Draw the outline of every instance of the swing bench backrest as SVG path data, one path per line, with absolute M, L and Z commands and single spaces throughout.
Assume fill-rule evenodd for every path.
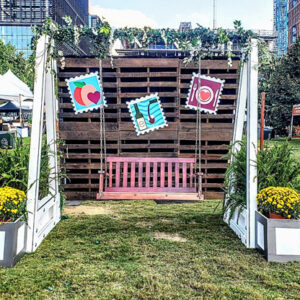
M 197 189 L 194 182 L 195 176 L 194 172 L 195 162 L 195 158 L 147 158 L 125 157 L 107 157 L 108 169 L 108 174 L 100 174 L 100 189 L 96 199 L 109 199 L 108 195 L 114 193 L 132 193 L 132 197 L 137 196 L 133 193 L 162 193 L 166 194 L 171 193 L 197 193 Z M 107 185 L 104 190 L 104 175 L 108 176 L 107 181 Z

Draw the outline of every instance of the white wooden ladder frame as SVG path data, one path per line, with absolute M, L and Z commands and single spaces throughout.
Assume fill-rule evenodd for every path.
M 240 238 L 247 248 L 255 248 L 255 212 L 257 208 L 256 200 L 257 192 L 257 167 L 256 163 L 257 149 L 258 112 L 258 43 L 257 39 L 251 39 L 251 51 L 248 55 L 247 59 L 242 66 L 240 75 L 239 90 L 235 115 L 234 131 L 233 138 L 234 152 L 238 152 L 240 148 L 239 144 L 235 142 L 242 140 L 245 117 L 247 115 L 247 173 L 245 178 L 247 185 L 246 193 L 247 201 L 247 205 L 246 209 L 242 208 L 237 208 L 234 213 L 232 218 L 229 222 L 229 212 L 225 213 L 224 218 L 231 228 Z M 230 192 L 234 193 L 234 189 Z
M 34 93 L 31 139 L 28 181 L 27 204 L 28 219 L 27 236 L 27 243 L 26 252 L 34 252 L 48 234 L 60 220 L 61 216 L 60 199 L 58 176 L 57 147 L 57 134 L 56 130 L 57 112 L 57 101 L 55 93 L 55 79 L 51 70 L 56 69 L 56 64 L 52 58 L 49 62 L 48 55 L 53 49 L 49 46 L 49 37 L 44 35 L 38 39 L 36 51 L 35 74 Z M 49 165 L 50 172 L 49 179 L 49 194 L 42 199 L 39 199 L 39 188 L 41 157 L 41 152 L 43 135 L 44 113 L 44 109 L 46 117 L 46 125 Z

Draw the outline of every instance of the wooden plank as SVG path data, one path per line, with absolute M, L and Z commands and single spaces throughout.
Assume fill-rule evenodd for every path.
M 153 187 L 156 188 L 157 186 L 157 162 L 154 162 L 153 165 Z
M 182 186 L 183 184 L 183 188 L 186 188 L 187 186 L 187 163 L 184 162 L 182 165 L 183 182 Z
M 227 65 L 227 59 L 222 59 L 224 60 L 219 59 L 221 60 L 202 60 L 201 63 L 201 68 L 204 69 L 213 69 L 211 70 L 218 69 L 223 69 L 227 70 L 226 63 Z M 195 71 L 198 71 L 198 67 L 194 65 L 186 65 L 181 59 L 180 62 L 180 67 L 183 69 L 187 69 L 194 68 Z M 237 70 L 239 66 L 239 60 L 233 60 L 233 63 L 232 70 Z
M 113 163 L 111 162 L 109 162 L 109 187 L 112 187 L 112 183 L 113 171 Z
M 205 199 L 211 200 L 209 199 L 213 200 L 218 199 L 223 199 L 224 197 L 224 192 L 206 192 L 204 193 Z
M 141 188 L 142 188 L 143 171 L 143 161 L 141 161 L 139 162 L 138 177 L 138 187 Z
M 69 191 L 65 192 L 66 195 L 68 200 L 74 200 L 83 199 L 92 200 L 96 199 L 96 196 L 97 192 L 93 192 L 77 191 L 76 192 L 74 188 L 74 191 Z M 224 193 L 222 192 L 204 192 L 205 199 L 210 200 L 223 199 L 224 197 Z M 123 198 L 119 197 L 119 199 L 108 199 L 110 193 L 106 193 L 108 194 L 101 200 L 132 200 L 132 197 L 129 197 L 127 193 L 124 197 Z M 164 195 L 159 198 L 161 199 L 149 199 L 149 195 L 147 194 L 143 194 L 145 195 L 140 197 L 144 198 L 140 200 L 170 200 L 170 195 L 167 199 Z M 194 194 L 180 194 L 176 193 L 175 195 L 178 195 L 178 197 L 183 199 L 172 199 L 175 200 L 180 200 L 184 199 L 185 201 L 185 196 L 190 196 Z M 124 199 L 127 195 L 129 199 Z M 121 194 L 119 193 L 114 193 L 119 195 Z M 189 197 L 187 198 L 190 199 Z
M 104 197 L 100 200 L 154 200 L 163 200 L 168 201 L 172 200 L 185 201 L 199 201 L 198 194 L 196 193 L 143 193 L 128 193 L 106 192 L 108 193 L 104 193 Z
M 162 135 L 160 131 L 164 131 L 164 127 L 162 130 L 151 132 L 151 135 L 149 135 L 149 139 L 158 140 L 165 140 L 167 136 L 168 138 L 169 139 L 177 140 L 177 131 L 170 131 L 166 130 L 167 134 L 166 135 Z M 130 131 L 121 131 L 119 132 L 119 136 L 121 140 L 135 140 L 143 138 L 141 137 L 137 137 L 136 133 L 133 129 Z M 116 135 L 112 134 L 113 137 Z
M 195 159 L 193 158 L 157 158 L 131 157 L 107 157 L 107 162 L 158 162 L 169 163 L 182 162 L 191 163 L 195 162 Z
M 162 189 L 165 185 L 165 163 L 163 162 L 162 161 L 160 165 L 161 165 L 160 180 L 160 186 Z
M 229 73 L 228 74 L 220 73 L 216 73 L 212 75 L 216 78 L 223 79 L 237 79 L 237 74 L 233 74 Z M 183 79 L 192 79 L 192 74 L 180 74 L 180 78 Z
M 123 167 L 123 187 L 127 187 L 128 170 L 128 162 L 124 162 Z
M 135 187 L 135 162 L 131 162 L 131 187 Z
M 175 165 L 175 187 L 178 188 L 179 188 L 179 162 L 176 162 Z
M 172 186 L 172 162 L 168 162 L 168 188 L 171 188 Z
M 118 187 L 114 187 L 110 188 L 106 188 L 106 192 L 120 192 L 124 193 L 128 192 L 145 193 L 161 193 L 159 192 L 171 193 L 176 192 L 181 193 L 179 192 L 186 193 L 195 193 L 197 189 L 193 188 L 181 188 L 167 187 L 163 188 L 159 187 L 158 188 L 148 187 L 139 187 L 133 188 L 129 187 L 125 188 L 126 187 L 122 187 L 116 188 Z
M 146 178 L 145 182 L 146 184 L 146 188 L 149 188 L 150 186 L 150 162 L 147 162 L 146 165 Z
M 115 185 L 116 187 L 120 187 L 120 162 L 117 162 L 116 165 L 116 181 Z
M 194 176 L 194 164 L 192 163 L 188 164 L 190 165 L 190 175 L 189 173 L 190 177 L 189 175 L 190 179 L 190 187 L 193 187 L 193 182 L 194 178 L 193 174 Z

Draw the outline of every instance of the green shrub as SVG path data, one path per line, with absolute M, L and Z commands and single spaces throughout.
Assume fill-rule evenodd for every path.
M 224 190 L 225 194 L 224 204 L 223 207 L 224 211 L 230 210 L 230 218 L 237 207 L 245 206 L 246 202 L 246 160 L 247 156 L 246 149 L 246 142 L 243 140 L 236 143 L 230 147 L 228 154 L 223 157 L 229 159 L 233 158 L 229 166 L 226 171 L 225 176 Z M 236 152 L 234 151 L 234 147 L 240 147 L 240 151 Z
M 300 173 L 300 163 L 297 159 L 293 157 L 293 151 L 291 146 L 286 142 L 280 145 L 270 146 L 265 147 L 265 149 L 257 153 L 257 168 L 258 190 L 261 190 L 270 186 L 289 187 L 300 191 L 300 185 L 299 181 Z M 230 210 L 230 217 L 231 217 L 236 208 L 242 206 L 246 206 L 246 160 L 247 156 L 246 149 L 246 141 L 244 140 L 236 143 L 240 145 L 240 151 L 236 153 L 232 152 L 235 145 L 230 146 L 229 153 L 224 157 L 229 159 L 233 157 L 232 161 L 225 174 L 225 189 L 224 211 Z
M 0 150 L 0 187 L 10 186 L 10 187 L 18 189 L 27 193 L 28 187 L 28 175 L 29 165 L 30 147 L 30 143 L 25 143 L 22 138 L 17 138 L 15 144 L 15 148 L 11 149 L 8 148 Z M 49 194 L 48 184 L 49 180 L 50 172 L 48 154 L 49 148 L 44 137 L 42 142 L 41 157 L 40 173 L 39 190 L 39 198 L 41 199 Z M 62 171 L 56 175 L 60 179 L 65 177 L 65 175 Z
M 288 187 L 299 190 L 300 163 L 293 155 L 293 150 L 287 141 L 279 145 L 272 146 L 268 146 L 263 150 L 258 152 L 257 158 L 258 178 L 258 190 L 261 190 L 270 186 Z

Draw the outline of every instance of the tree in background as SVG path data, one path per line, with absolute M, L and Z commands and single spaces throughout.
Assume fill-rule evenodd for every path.
M 2 75 L 10 69 L 16 76 L 27 84 L 28 84 L 31 89 L 33 89 L 34 75 L 34 67 L 33 60 L 28 60 L 24 57 L 23 53 L 18 53 L 15 48 L 9 43 L 5 45 L 1 39 L 0 41 L 0 74 Z
M 266 91 L 266 124 L 275 128 L 277 134 L 283 135 L 287 135 L 287 129 L 290 124 L 293 105 L 300 104 L 300 39 L 298 39 L 294 45 L 289 50 L 287 55 L 283 56 L 279 59 L 273 58 L 268 64 L 264 65 L 260 68 L 260 74 L 261 78 L 260 85 L 260 91 Z

